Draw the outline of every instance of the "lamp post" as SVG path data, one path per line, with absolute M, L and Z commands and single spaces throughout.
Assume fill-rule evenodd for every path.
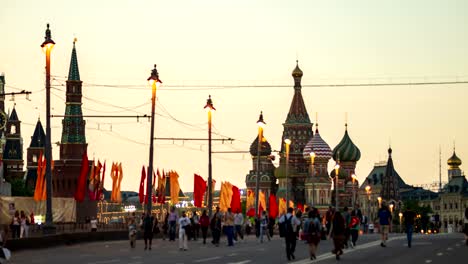
M 315 177 L 314 163 L 316 155 L 314 152 L 312 152 L 310 153 L 311 163 L 311 167 L 312 185 L 312 203 L 314 207 L 315 205 L 315 186 L 314 175 Z
M 403 213 L 400 212 L 398 215 L 399 215 L 399 219 L 400 229 L 400 233 L 402 230 L 402 221 Z
M 152 207 L 152 186 L 153 164 L 154 142 L 154 125 L 155 105 L 156 91 L 162 82 L 159 78 L 158 72 L 156 68 L 156 64 L 155 64 L 150 76 L 147 80 L 152 88 L 152 97 L 151 120 L 150 137 L 149 160 L 148 170 L 147 185 L 147 212 L 151 215 Z
M 335 189 L 336 193 L 335 206 L 336 210 L 339 211 L 339 204 L 338 200 L 339 200 L 338 196 L 339 196 L 338 188 L 338 184 L 339 176 L 338 178 L 339 173 L 340 165 L 337 163 L 334 168 L 335 168 Z
M 371 188 L 368 184 L 365 188 L 368 199 L 367 204 L 368 212 L 368 216 L 371 220 L 370 204 L 370 200 L 371 200 L 370 196 L 371 192 Z
M 50 90 L 51 86 L 50 79 L 50 60 L 51 52 L 55 44 L 55 43 L 51 38 L 51 32 L 49 28 L 49 24 L 47 24 L 47 28 L 45 34 L 45 39 L 41 46 L 46 55 L 46 138 L 45 147 L 46 169 L 46 221 L 44 229 L 44 233 L 54 233 L 55 228 L 53 227 L 52 208 L 52 176 L 51 163 L 52 157 L 51 140 L 50 107 L 51 109 L 50 94 Z
M 285 139 L 284 141 L 285 145 L 286 157 L 286 205 L 288 209 L 289 207 L 289 184 L 288 179 L 289 175 L 289 156 L 291 140 L 289 139 Z
M 356 205 L 356 196 L 355 183 L 357 180 L 357 176 L 353 173 L 351 177 L 352 177 L 353 192 L 352 203 L 354 209 Z
M 207 110 L 208 118 L 208 207 L 209 215 L 211 218 L 212 212 L 213 202 L 212 181 L 212 161 L 211 157 L 212 153 L 211 147 L 212 139 L 211 141 L 212 119 L 212 110 L 216 110 L 213 105 L 213 103 L 211 99 L 211 95 L 210 94 L 206 104 L 204 108 L 205 109 Z
M 383 198 L 379 196 L 377 199 L 378 200 L 379 210 L 381 207 L 382 199 Z
M 260 185 L 259 187 L 260 181 L 260 159 L 261 145 L 263 138 L 263 129 L 266 124 L 263 119 L 263 115 L 262 110 L 259 117 L 259 118 L 257 122 L 258 128 L 258 138 L 257 155 L 257 159 L 256 178 L 255 199 L 255 216 L 259 218 L 258 208 L 259 210 L 259 191 Z

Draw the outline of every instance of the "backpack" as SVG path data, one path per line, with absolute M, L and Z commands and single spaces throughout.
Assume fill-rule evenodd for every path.
M 279 224 L 280 237 L 284 237 L 288 234 L 290 234 L 294 233 L 291 221 L 293 216 L 291 215 L 288 220 L 285 215 L 285 221 Z
M 307 234 L 312 237 L 318 236 L 318 232 L 316 224 L 314 220 L 311 220 L 308 225 L 307 228 Z
M 359 223 L 359 218 L 355 216 L 352 216 L 351 219 L 349 226 L 349 228 L 353 228 L 357 226 Z

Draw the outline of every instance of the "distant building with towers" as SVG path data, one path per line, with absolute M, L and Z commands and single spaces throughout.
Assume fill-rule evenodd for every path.
M 281 198 L 286 198 L 286 192 L 290 200 L 296 205 L 301 204 L 316 207 L 320 209 L 328 208 L 329 205 L 335 205 L 336 190 L 332 190 L 332 179 L 335 175 L 335 169 L 328 173 L 328 163 L 332 157 L 340 166 L 338 176 L 339 180 L 337 185 L 339 198 L 339 207 L 353 207 L 353 190 L 358 191 L 358 181 L 351 179 L 361 155 L 360 151 L 350 138 L 346 124 L 345 134 L 339 144 L 332 150 L 319 133 L 318 124 L 316 124 L 314 136 L 313 125 L 310 119 L 303 99 L 301 81 L 303 74 L 297 63 L 292 75 L 294 82 L 294 92 L 290 108 L 283 126 L 283 132 L 281 140 L 281 149 L 279 153 L 279 167 L 275 168 L 270 158 L 271 152 L 271 146 L 265 138 L 261 144 L 260 161 L 260 168 L 257 168 L 258 150 L 258 136 L 250 146 L 250 152 L 252 156 L 253 168 L 246 177 L 246 185 L 249 190 L 255 191 L 257 169 L 259 169 L 261 190 L 270 192 Z M 285 142 L 286 138 L 290 140 L 289 153 L 287 158 Z

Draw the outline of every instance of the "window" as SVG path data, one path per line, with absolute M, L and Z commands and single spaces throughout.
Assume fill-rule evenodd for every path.
M 10 133 L 11 131 L 11 134 L 16 134 L 16 127 L 17 126 L 13 125 L 11 127 Z
M 455 203 L 455 209 L 458 209 L 458 203 Z
M 449 209 L 450 209 L 454 208 L 452 207 L 452 203 L 449 204 Z
M 38 155 L 34 154 L 32 156 L 32 162 L 37 162 L 37 156 Z
M 447 210 L 447 204 L 444 203 L 444 209 Z

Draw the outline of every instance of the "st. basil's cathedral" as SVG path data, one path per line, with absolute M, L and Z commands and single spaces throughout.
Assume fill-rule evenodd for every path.
M 283 125 L 283 134 L 282 134 L 279 166 L 275 167 L 271 158 L 272 151 L 270 143 L 263 137 L 261 144 L 259 156 L 258 135 L 250 147 L 253 164 L 252 169 L 246 177 L 246 185 L 249 190 L 255 191 L 257 172 L 260 178 L 259 188 L 268 198 L 271 192 L 280 198 L 285 198 L 287 193 L 290 200 L 296 205 L 301 204 L 323 209 L 336 203 L 336 188 L 338 188 L 338 205 L 341 209 L 346 206 L 353 207 L 353 191 L 359 188 L 358 181 L 352 178 L 361 155 L 359 148 L 351 140 L 346 124 L 343 138 L 333 150 L 319 133 L 319 127 L 316 122 L 314 134 L 314 126 L 309 117 L 301 92 L 302 88 L 301 81 L 303 73 L 298 64 L 291 74 L 294 80 L 294 93 L 289 112 Z M 336 174 L 336 170 L 328 171 L 328 165 L 331 159 L 338 165 L 338 186 L 332 186 L 333 180 Z M 286 155 L 285 139 L 290 139 L 289 153 Z M 257 165 L 257 158 L 260 158 L 259 167 Z

